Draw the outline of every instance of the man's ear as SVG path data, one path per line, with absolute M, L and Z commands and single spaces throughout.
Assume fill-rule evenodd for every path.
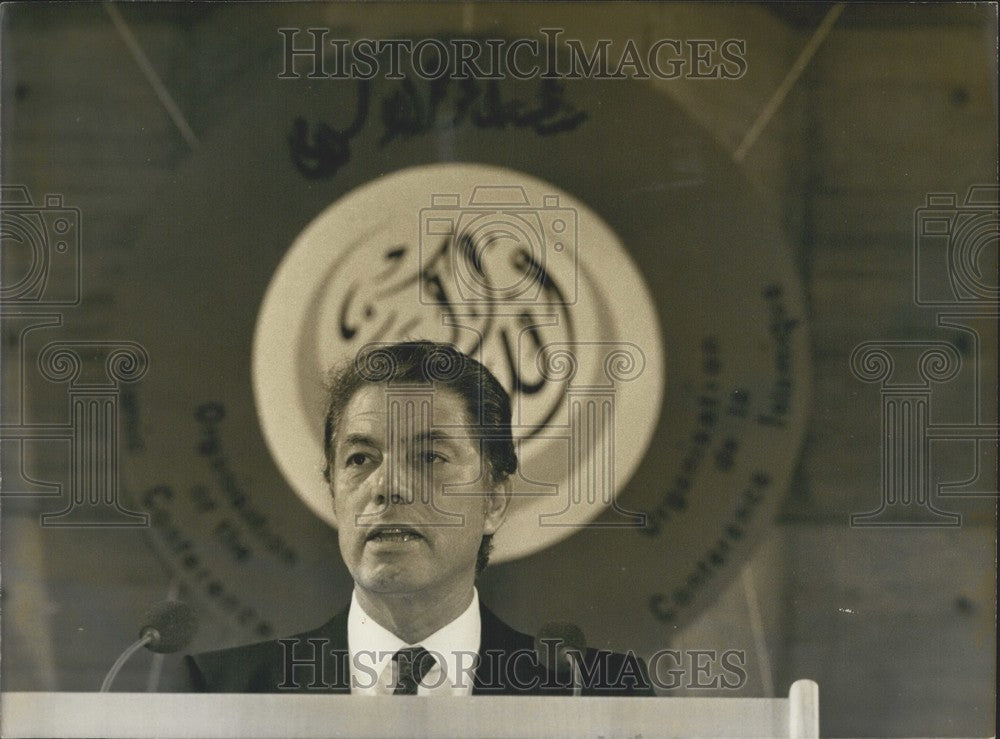
M 494 487 L 494 489 L 486 495 L 484 506 L 485 511 L 484 534 L 495 534 L 506 518 L 508 508 L 511 497 L 511 484 L 509 478 L 502 483 Z

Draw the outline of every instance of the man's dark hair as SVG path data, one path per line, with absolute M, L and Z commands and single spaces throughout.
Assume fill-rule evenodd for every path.
M 496 486 L 502 484 L 517 470 L 518 462 L 511 432 L 511 405 L 509 396 L 497 379 L 484 365 L 448 344 L 426 341 L 391 344 L 373 344 L 362 348 L 353 361 L 333 370 L 328 383 L 326 412 L 324 427 L 325 478 L 329 483 L 335 435 L 346 407 L 359 389 L 368 384 L 429 384 L 450 389 L 463 399 L 470 430 L 479 437 L 481 455 L 491 481 Z M 476 574 L 486 567 L 492 546 L 492 534 L 483 536 L 477 559 Z

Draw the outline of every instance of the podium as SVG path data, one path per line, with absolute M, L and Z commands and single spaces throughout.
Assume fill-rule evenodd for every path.
M 809 679 L 794 682 L 787 698 L 718 698 L 714 697 L 646 698 L 476 696 L 432 698 L 409 696 L 354 697 L 341 695 L 72 693 L 22 692 L 0 694 L 0 734 L 7 739 L 18 737 L 346 737 L 358 736 L 401 737 L 426 736 L 455 737 L 628 737 L 643 736 L 756 737 L 818 738 L 818 685 Z

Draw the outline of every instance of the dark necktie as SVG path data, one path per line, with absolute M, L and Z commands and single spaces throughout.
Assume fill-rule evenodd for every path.
M 393 661 L 397 663 L 398 669 L 398 680 L 393 692 L 394 695 L 418 695 L 418 684 L 435 664 L 435 658 L 426 650 L 420 646 L 400 649 L 393 657 Z

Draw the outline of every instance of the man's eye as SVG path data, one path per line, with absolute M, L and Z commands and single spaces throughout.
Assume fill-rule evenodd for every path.
M 422 453 L 421 459 L 424 464 L 434 464 L 434 463 L 447 461 L 445 457 L 438 453 L 433 451 L 427 451 Z
M 354 466 L 362 466 L 368 459 L 368 455 L 364 453 L 358 452 L 347 456 L 345 462 L 345 466 L 349 467 Z

